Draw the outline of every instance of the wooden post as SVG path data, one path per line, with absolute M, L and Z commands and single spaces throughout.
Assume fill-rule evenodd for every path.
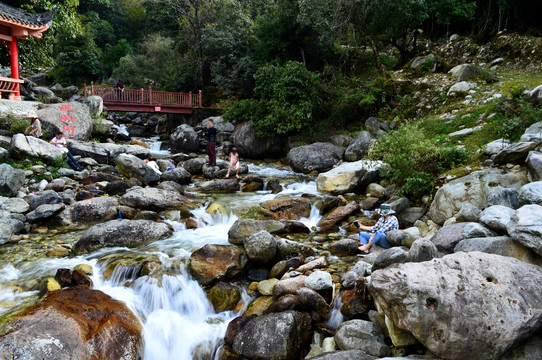
M 92 80 L 91 83 L 91 95 L 94 95 L 94 84 Z
M 192 93 L 191 91 L 189 92 L 188 105 L 190 107 L 192 107 Z
M 150 84 L 149 87 L 149 105 L 152 105 L 153 102 L 152 97 L 152 88 Z
M 141 98 L 140 103 L 143 104 L 144 102 L 144 90 L 145 89 L 141 88 Z
M 11 77 L 18 80 L 19 78 L 19 68 L 18 55 L 17 38 L 14 36 L 12 36 L 10 47 L 11 72 Z M 15 92 L 10 94 L 10 100 L 16 100 L 21 101 L 20 90 L 20 84 L 15 82 L 14 87 Z
M 84 84 L 84 98 L 88 97 L 87 96 L 87 86 L 85 82 Z
M 199 90 L 199 107 L 202 107 L 202 90 Z

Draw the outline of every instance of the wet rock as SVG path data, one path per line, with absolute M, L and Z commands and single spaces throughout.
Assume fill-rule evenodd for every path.
M 309 311 L 314 311 L 324 318 L 330 313 L 331 307 L 319 293 L 312 289 L 308 288 L 298 288 L 295 295 L 296 295 L 302 305 Z
M 237 335 L 233 343 L 233 348 L 236 353 L 245 357 L 256 359 L 292 360 L 301 358 L 302 352 L 309 346 L 312 336 L 312 327 L 310 315 L 306 313 L 302 313 L 295 311 L 287 311 L 280 313 L 276 313 L 265 315 L 251 319 L 241 330 Z
M 133 155 L 121 154 L 116 158 L 116 164 L 119 170 L 122 174 L 128 178 L 134 177 L 143 183 L 148 184 L 158 182 L 160 179 L 160 175 L 154 171 L 151 167 L 147 165 L 144 161 Z
M 372 268 L 372 272 L 376 271 L 376 270 L 385 268 L 393 264 L 398 264 L 406 262 L 408 256 L 408 252 L 405 248 L 399 247 L 394 247 L 387 249 L 380 253 L 373 264 Z
M 514 215 L 510 219 L 510 221 L 507 225 L 507 232 L 513 239 L 536 252 L 537 254 L 542 255 L 542 206 L 536 205 L 525 205 L 518 209 Z
M 256 316 L 254 314 L 249 316 L 240 316 L 232 320 L 228 325 L 224 339 L 225 345 L 231 346 L 240 330 L 251 320 Z
M 297 257 L 293 257 L 286 260 L 282 260 L 276 263 L 271 269 L 269 273 L 269 278 L 273 278 L 280 279 L 285 273 L 291 269 L 295 269 L 296 268 L 302 264 L 302 262 L 301 258 L 296 256 Z
M 273 299 L 277 299 L 287 294 L 294 295 L 298 289 L 305 286 L 305 281 L 308 276 L 300 275 L 299 276 L 282 280 L 275 284 L 273 291 Z
M 342 159 L 344 152 L 344 148 L 338 147 L 331 143 L 323 143 L 319 142 L 308 145 L 297 147 L 290 150 L 288 154 L 288 160 L 291 167 L 295 172 L 310 173 L 314 171 L 321 172 L 328 171 Z
M 291 234 L 305 233 L 307 234 L 311 232 L 311 231 L 306 225 L 299 221 L 287 220 L 281 220 L 279 221 L 285 225 L 284 230 L 280 233 Z
M 202 183 L 200 186 L 201 191 L 211 193 L 231 193 L 236 192 L 240 190 L 240 186 L 239 182 L 235 179 L 217 179 Z
M 188 171 L 183 168 L 178 168 L 168 171 L 162 173 L 161 178 L 162 181 L 173 181 L 179 184 L 183 184 L 185 185 L 190 183 L 191 181 L 191 175 Z
M 283 136 L 268 138 L 260 137 L 256 135 L 256 131 L 251 120 L 237 125 L 233 133 L 233 142 L 239 153 L 242 157 L 246 157 L 252 159 L 257 159 L 273 157 L 279 157 L 285 154 L 288 137 Z
M 342 276 L 341 280 L 341 284 L 343 288 L 348 289 L 353 288 L 356 284 L 359 279 L 366 276 L 366 275 L 370 274 L 372 265 L 362 260 L 359 260 L 351 269 Z
M 243 179 L 243 183 L 241 185 L 241 191 L 246 192 L 252 192 L 259 191 L 264 189 L 264 182 L 263 178 L 259 176 L 251 175 L 252 176 L 247 176 Z
M 135 208 L 152 210 L 156 211 L 171 210 L 177 210 L 181 209 L 190 203 L 190 200 L 177 192 L 155 188 L 137 188 L 129 191 L 121 197 L 120 202 L 121 204 Z
M 492 187 L 499 185 L 508 188 L 513 188 L 519 190 L 527 181 L 526 173 L 522 171 L 518 172 L 503 171 L 499 169 L 493 168 L 480 171 L 476 171 L 464 177 L 457 179 L 451 181 L 438 190 L 432 203 L 429 212 L 430 218 L 438 224 L 443 224 L 446 220 L 450 218 L 466 203 L 470 203 L 479 209 L 485 209 L 487 206 L 487 200 L 486 195 Z
M 525 163 L 529 171 L 529 173 L 533 181 L 538 181 L 542 180 L 542 152 L 536 151 L 530 151 L 526 159 Z
M 405 262 L 420 262 L 429 261 L 439 256 L 437 248 L 431 241 L 424 239 L 417 239 L 412 245 L 409 251 Z
M 329 214 L 326 218 L 322 219 L 318 222 L 317 227 L 319 228 L 319 232 L 331 232 L 336 228 L 337 224 L 346 218 L 359 210 L 359 205 L 356 201 L 352 201 L 345 206 L 342 206 L 337 208 Z
M 520 189 L 518 197 L 519 202 L 523 205 L 528 204 L 533 204 L 542 205 L 542 181 L 537 181 L 535 182 L 529 183 L 525 185 Z
M 507 257 L 477 252 L 458 253 L 424 263 L 407 263 L 376 271 L 371 276 L 370 291 L 385 313 L 397 327 L 410 332 L 435 355 L 451 359 L 495 359 L 538 329 L 542 319 L 542 314 L 536 311 L 542 291 L 542 270 L 538 267 Z M 471 341 L 463 341 L 467 337 Z M 489 317 L 484 314 L 494 314 Z
M 369 148 L 376 139 L 372 136 L 370 132 L 366 131 L 362 131 L 361 133 L 357 135 L 355 139 L 349 145 L 344 154 L 344 158 L 348 161 L 352 162 L 357 161 L 362 159 L 367 152 Z
M 184 194 L 184 187 L 180 184 L 176 182 L 170 181 L 164 181 L 157 185 L 156 188 L 164 190 L 176 192 L 182 194 Z
M 270 296 L 272 295 L 274 286 L 279 282 L 279 280 L 275 278 L 271 278 L 271 279 L 260 281 L 258 284 L 258 290 L 260 294 L 266 296 Z
M 51 217 L 63 209 L 66 206 L 62 203 L 63 204 L 45 204 L 41 205 L 34 210 L 26 214 L 26 220 L 30 223 L 32 223 L 49 218 Z
M 261 220 L 244 219 L 240 220 L 237 220 L 232 226 L 228 232 L 228 241 L 233 244 L 239 245 L 243 244 L 244 239 L 251 235 L 260 231 L 264 230 L 271 234 L 274 234 L 280 232 L 284 229 L 285 225 L 279 221 L 271 220 Z
M 268 313 L 268 310 L 270 306 L 273 302 L 273 300 L 272 296 L 260 296 L 255 299 L 251 302 L 247 308 L 247 309 L 243 314 L 243 316 L 247 316 L 254 315 L 260 316 L 264 314 L 264 313 Z
M 16 196 L 19 190 L 25 182 L 25 176 L 24 171 L 19 169 L 15 169 L 9 164 L 4 163 L 0 165 L 0 195 L 11 197 Z
M 249 259 L 253 262 L 257 264 L 262 264 L 267 263 L 273 259 L 277 250 L 277 243 L 275 239 L 271 234 L 264 230 L 257 232 L 244 239 L 243 244 L 247 255 Z
M 41 301 L 27 310 L 22 314 L 11 320 L 10 331 L 0 339 L 0 358 L 33 359 L 50 359 L 61 360 L 80 359 L 84 360 L 99 359 L 107 360 L 137 358 L 142 344 L 141 325 L 138 319 L 122 302 L 115 300 L 100 291 L 90 289 L 84 286 L 78 286 L 50 293 Z
M 299 256 L 304 258 L 316 255 L 315 252 L 310 246 L 304 244 L 289 240 L 283 239 L 277 239 L 277 258 L 280 260 L 290 259 L 290 258 Z
M 111 197 L 98 197 L 95 198 L 79 201 L 65 208 L 58 216 L 60 218 L 60 222 L 65 225 L 90 225 L 114 219 L 118 217 L 118 212 L 117 208 L 119 204 L 117 198 Z
M 377 325 L 371 322 L 362 320 L 352 320 L 344 322 L 340 325 L 334 338 L 337 345 L 341 350 L 351 350 L 355 349 L 362 350 L 368 354 L 379 357 L 383 357 L 389 355 L 390 351 L 384 342 L 384 337 Z
M 350 192 L 363 192 L 369 184 L 378 180 L 380 172 L 379 169 L 382 164 L 380 162 L 365 160 L 362 160 L 350 163 L 344 163 L 329 171 L 319 174 L 317 180 L 317 191 L 330 193 L 337 195 L 344 194 Z
M 243 271 L 247 263 L 247 258 L 244 252 L 236 246 L 231 245 L 216 245 L 208 244 L 193 252 L 190 257 L 188 264 L 188 270 L 192 277 L 198 281 L 202 286 L 210 285 L 218 281 L 231 279 L 240 275 Z
M 358 252 L 359 242 L 355 240 L 349 239 L 344 239 L 335 242 L 330 246 L 330 251 L 333 255 L 341 257 L 344 256 L 355 256 Z
M 506 234 L 507 230 L 507 225 L 512 217 L 515 213 L 515 210 L 508 207 L 503 206 L 499 205 L 495 205 L 487 208 L 482 212 L 480 218 L 480 222 L 492 230 L 502 234 Z
M 74 285 L 77 286 L 77 285 L 86 286 L 91 288 L 93 285 L 93 283 L 89 275 L 84 272 L 81 270 L 74 269 L 72 273 L 72 280 Z
M 261 207 L 274 213 L 277 219 L 281 219 L 298 220 L 303 217 L 308 218 L 310 215 L 312 205 L 310 200 L 305 198 L 282 198 L 278 199 L 270 200 L 264 202 L 260 205 L 263 206 Z
M 234 310 L 241 298 L 241 293 L 238 287 L 232 285 L 221 281 L 212 287 L 209 292 L 209 299 L 215 310 L 218 314 L 220 312 Z
M 496 235 L 496 234 L 482 225 L 477 223 L 467 223 L 463 229 L 463 230 L 462 234 L 464 239 L 476 238 L 481 237 L 492 237 Z
M 541 261 L 540 257 L 530 249 L 517 242 L 508 236 L 500 236 L 496 237 L 483 237 L 466 239 L 458 243 L 453 252 L 461 252 L 459 251 L 467 252 L 478 251 L 486 253 L 500 255 L 514 258 L 528 263 L 540 265 Z
M 433 237 L 429 240 L 435 245 L 439 252 L 447 254 L 448 253 L 452 253 L 455 247 L 459 241 L 463 240 L 463 229 L 467 223 L 456 223 L 456 224 L 445 226 L 437 231 Z
M 277 194 L 281 192 L 283 189 L 278 179 L 272 179 L 268 181 L 267 185 L 267 189 L 271 191 L 273 194 Z
M 79 155 L 83 157 L 91 158 L 100 164 L 104 164 L 115 165 L 117 158 L 121 155 L 132 155 L 142 159 L 147 158 L 151 155 L 149 149 L 138 145 L 123 145 L 108 143 L 68 141 L 68 148 L 73 155 Z
M 197 133 L 191 126 L 186 124 L 182 124 L 176 128 L 174 132 L 170 135 L 170 145 L 171 151 L 176 153 L 180 152 L 183 153 L 188 153 L 197 152 L 199 148 L 199 138 Z
M 91 252 L 104 247 L 113 247 L 117 246 L 134 247 L 138 247 L 149 244 L 155 241 L 164 239 L 171 236 L 173 232 L 169 225 L 163 223 L 159 223 L 147 220 L 134 220 L 121 219 L 117 220 L 112 220 L 102 224 L 95 225 L 84 233 L 74 246 L 74 253 L 79 254 Z
M 498 165 L 516 162 L 523 162 L 526 158 L 529 152 L 535 149 L 537 145 L 535 142 L 521 142 L 519 143 L 514 143 L 497 153 L 493 159 L 493 162 Z

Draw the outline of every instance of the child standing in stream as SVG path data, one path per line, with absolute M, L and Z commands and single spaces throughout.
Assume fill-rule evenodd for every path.
M 229 164 L 228 170 L 226 176 L 227 179 L 233 166 L 236 170 L 236 178 L 239 179 L 239 173 L 240 167 L 239 154 L 237 153 L 237 149 L 234 147 L 230 153 L 228 157 L 230 163 Z

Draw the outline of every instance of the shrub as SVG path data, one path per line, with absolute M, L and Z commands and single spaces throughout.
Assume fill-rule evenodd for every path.
M 29 119 L 25 117 L 21 117 L 9 116 L 8 118 L 10 122 L 10 129 L 9 129 L 12 134 L 24 133 L 25 129 L 30 125 L 30 119 Z
M 418 124 L 405 124 L 400 128 L 379 139 L 370 152 L 369 156 L 374 160 L 381 160 L 388 165 L 382 170 L 382 176 L 398 184 L 402 184 L 400 190 L 401 195 L 417 197 L 432 192 L 437 175 L 468 160 L 467 152 L 459 147 L 439 145 L 433 139 L 427 137 L 425 131 Z

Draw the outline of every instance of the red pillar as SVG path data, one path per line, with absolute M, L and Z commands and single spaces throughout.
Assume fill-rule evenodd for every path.
M 19 68 L 18 55 L 17 38 L 12 35 L 12 40 L 10 44 L 11 69 L 11 77 L 15 79 L 19 79 Z M 21 100 L 20 91 L 20 85 L 18 82 L 15 86 L 16 93 L 10 93 L 10 100 Z

